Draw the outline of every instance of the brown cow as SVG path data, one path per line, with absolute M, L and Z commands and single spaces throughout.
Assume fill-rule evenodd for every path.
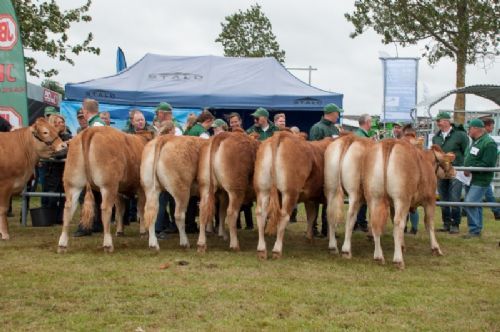
M 349 204 L 345 229 L 345 238 L 342 250 L 343 255 L 349 258 L 351 257 L 351 242 L 352 232 L 359 209 L 365 200 L 361 183 L 362 167 L 363 158 L 375 144 L 373 140 L 352 134 L 348 134 L 339 138 L 329 145 L 325 152 L 325 171 L 324 175 L 325 183 L 324 187 L 327 204 L 327 217 L 329 225 L 329 248 L 332 253 L 338 252 L 335 234 L 336 226 L 344 221 L 344 195 L 348 194 Z
M 362 182 L 364 193 L 370 213 L 370 222 L 375 244 L 374 259 L 381 262 L 385 262 L 380 242 L 380 237 L 389 215 L 390 207 L 394 206 L 394 228 L 393 232 L 395 249 L 393 263 L 403 270 L 404 264 L 402 251 L 404 243 L 404 229 L 406 222 L 406 218 L 410 209 L 414 209 L 418 206 L 423 206 L 425 214 L 424 222 L 429 232 L 432 250 L 433 254 L 443 255 L 441 251 L 434 232 L 434 218 L 437 178 L 449 178 L 455 176 L 455 171 L 451 164 L 455 156 L 451 154 L 445 154 L 437 145 L 433 145 L 430 150 L 421 150 L 405 140 L 387 139 L 375 145 L 365 157 L 363 161 Z
M 327 138 L 320 141 L 309 142 L 298 136 L 289 132 L 277 132 L 270 138 L 262 142 L 257 152 L 254 174 L 254 188 L 257 196 L 256 215 L 259 233 L 259 240 L 257 248 L 258 256 L 263 259 L 268 258 L 264 236 L 264 228 L 268 212 L 270 219 L 266 231 L 271 234 L 277 231 L 277 239 L 273 249 L 273 258 L 279 258 L 282 254 L 284 232 L 290 218 L 290 214 L 298 201 L 304 202 L 306 208 L 308 223 L 307 237 L 312 240 L 312 223 L 316 216 L 318 204 L 324 200 L 323 187 L 324 151 L 333 139 Z M 279 199 L 279 193 L 281 193 L 281 207 Z
M 181 247 L 189 248 L 189 242 L 185 230 L 185 214 L 190 196 L 198 196 L 197 179 L 199 158 L 202 148 L 208 144 L 208 140 L 199 137 L 166 135 L 158 137 L 146 145 L 142 155 L 141 170 L 141 182 L 146 195 L 145 227 L 149 229 L 149 247 L 159 250 L 159 246 L 155 232 L 154 226 L 159 206 L 159 195 L 161 191 L 166 190 L 172 195 L 175 201 L 175 220 L 179 233 Z
M 113 252 L 112 237 L 110 231 L 110 222 L 113 205 L 116 205 L 117 234 L 123 233 L 123 225 L 122 221 L 124 206 L 119 198 L 119 193 L 127 196 L 138 194 L 138 210 L 141 223 L 141 234 L 145 231 L 142 224 L 143 218 L 145 197 L 140 182 L 140 166 L 142 151 L 148 140 L 152 138 L 151 133 L 137 134 L 127 134 L 110 127 L 92 127 L 83 131 L 72 140 L 67 157 L 63 178 L 66 199 L 63 218 L 63 227 L 59 242 L 58 252 L 65 252 L 68 245 L 68 237 L 69 225 L 76 209 L 79 196 L 83 188 L 87 187 L 84 204 L 82 210 L 82 225 L 88 229 L 91 225 L 94 208 L 94 200 L 91 188 L 101 192 L 102 198 L 101 211 L 104 235 L 103 246 L 105 252 Z
M 34 169 L 40 158 L 50 158 L 54 152 L 58 152 L 67 148 L 67 145 L 58 137 L 58 131 L 43 118 L 38 118 L 34 124 L 29 127 L 9 132 L 4 132 L 0 133 L 0 231 L 2 240 L 7 240 L 10 238 L 8 229 L 7 214 L 10 199 L 12 195 L 20 193 L 33 173 Z
M 243 132 L 222 132 L 212 138 L 205 152 L 200 159 L 198 178 L 200 193 L 200 230 L 198 242 L 198 252 L 206 252 L 206 239 L 205 228 L 213 220 L 215 200 L 216 195 L 219 202 L 219 235 L 223 235 L 223 228 L 226 223 L 229 227 L 230 233 L 230 249 L 239 251 L 236 222 L 242 203 L 251 203 L 255 195 L 252 184 L 256 152 L 260 142 L 250 137 Z

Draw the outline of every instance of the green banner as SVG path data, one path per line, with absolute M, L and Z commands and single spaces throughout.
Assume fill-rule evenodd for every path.
M 10 0 L 0 0 L 0 115 L 6 119 L 15 127 L 28 126 L 28 121 L 26 72 L 25 74 L 24 56 L 20 33 L 20 29 L 13 6 Z

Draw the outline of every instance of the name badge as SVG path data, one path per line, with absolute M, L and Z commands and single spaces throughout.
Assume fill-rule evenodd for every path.
M 471 155 L 477 156 L 477 155 L 480 150 L 476 147 L 471 147 L 470 154 L 473 154 Z

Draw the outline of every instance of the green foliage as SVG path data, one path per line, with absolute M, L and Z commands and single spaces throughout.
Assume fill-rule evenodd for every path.
M 74 65 L 72 55 L 78 55 L 83 52 L 93 53 L 99 55 L 100 49 L 91 45 L 94 35 L 90 32 L 83 42 L 74 44 L 70 42 L 68 33 L 73 23 L 82 22 L 89 22 L 93 19 L 87 14 L 91 4 L 91 0 L 87 0 L 87 3 L 77 8 L 62 11 L 59 7 L 55 0 L 38 1 L 26 0 L 13 0 L 13 4 L 15 8 L 20 24 L 21 35 L 24 48 L 36 52 L 40 52 L 44 53 L 51 58 Z M 25 57 L 25 62 L 27 71 L 31 76 L 39 77 L 42 73 L 45 77 L 49 77 L 59 74 L 56 69 L 45 70 L 37 67 L 37 62 L 35 58 L 31 57 Z
M 224 48 L 224 55 L 236 57 L 261 57 L 270 56 L 275 58 L 282 63 L 285 61 L 285 51 L 281 49 L 272 30 L 272 26 L 270 21 L 261 10 L 261 6 L 257 4 L 244 11 L 240 10 L 236 13 L 226 17 L 224 22 L 221 23 L 222 31 L 215 41 L 221 43 Z
M 351 34 L 352 38 L 359 36 L 369 28 L 373 28 L 382 38 L 382 42 L 386 44 L 395 42 L 404 46 L 414 44 L 420 41 L 428 42 L 422 55 L 428 58 L 429 63 L 435 63 L 444 57 L 449 57 L 458 62 L 463 58 L 465 63 L 474 64 L 479 57 L 493 57 L 500 54 L 499 43 L 500 19 L 500 2 L 496 0 L 385 0 L 360 0 L 355 2 L 355 11 L 351 14 L 345 14 L 346 19 L 354 25 L 355 31 Z
M 41 86 L 47 89 L 57 92 L 62 95 L 62 98 L 64 98 L 64 94 L 65 92 L 63 87 L 59 82 L 49 79 L 45 79 L 41 84 Z

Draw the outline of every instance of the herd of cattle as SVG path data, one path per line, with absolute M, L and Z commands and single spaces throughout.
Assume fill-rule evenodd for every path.
M 298 202 L 304 202 L 307 216 L 307 238 L 312 239 L 313 222 L 316 217 L 319 203 L 326 203 L 329 226 L 329 250 L 338 252 L 335 234 L 336 226 L 344 221 L 344 198 L 348 196 L 348 207 L 342 255 L 351 258 L 351 238 L 357 212 L 362 204 L 368 204 L 370 224 L 375 246 L 374 260 L 385 262 L 379 239 L 390 216 L 394 224 L 394 264 L 403 269 L 404 229 L 408 212 L 422 205 L 425 213 L 425 224 L 430 236 L 432 253 L 442 255 L 434 233 L 435 194 L 437 178 L 449 178 L 456 174 L 451 164 L 455 155 L 444 153 L 437 145 L 425 151 L 413 137 L 385 140 L 378 142 L 349 134 L 317 141 L 306 141 L 303 136 L 286 131 L 277 132 L 263 143 L 243 132 L 224 132 L 207 140 L 199 137 L 165 135 L 154 138 L 147 135 L 129 135 L 110 127 L 88 128 L 71 140 L 69 147 L 59 139 L 57 131 L 43 119 L 38 119 L 31 127 L 0 134 L 0 230 L 3 241 L 9 238 L 6 214 L 11 195 L 22 191 L 39 159 L 49 157 L 55 152 L 68 148 L 63 180 L 66 198 L 62 231 L 59 241 L 59 253 L 67 250 L 69 225 L 78 205 L 78 199 L 82 190 L 87 189 L 82 209 L 82 224 L 90 225 L 94 212 L 92 189 L 101 191 L 102 197 L 102 219 L 104 230 L 103 246 L 105 251 L 114 251 L 110 227 L 112 208 L 116 208 L 116 233 L 123 233 L 123 197 L 137 195 L 141 234 L 149 230 L 149 247 L 160 250 L 153 226 L 158 212 L 160 191 L 168 191 L 176 201 L 175 219 L 179 232 L 181 247 L 190 247 L 185 230 L 185 214 L 190 196 L 200 196 L 198 252 L 205 252 L 207 248 L 206 232 L 214 229 L 214 214 L 217 203 L 220 218 L 218 234 L 226 240 L 225 225 L 229 227 L 230 249 L 239 250 L 236 221 L 242 204 L 256 201 L 255 211 L 258 228 L 258 257 L 267 259 L 265 232 L 277 235 L 271 255 L 276 259 L 282 256 L 284 233 L 292 212 Z

